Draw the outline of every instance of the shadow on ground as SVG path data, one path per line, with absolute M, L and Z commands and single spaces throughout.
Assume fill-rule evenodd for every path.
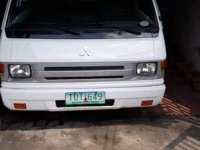
M 200 128 L 196 126 L 193 126 L 192 124 L 192 126 L 183 132 L 174 140 L 168 145 L 166 146 L 164 150 L 180 149 L 181 150 L 196 150 L 200 149 Z

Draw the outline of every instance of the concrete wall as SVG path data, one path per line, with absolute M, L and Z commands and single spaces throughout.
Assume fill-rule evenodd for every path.
M 179 50 L 179 54 L 183 56 L 189 63 L 191 63 L 196 70 L 200 71 L 200 0 L 174 0 L 173 5 L 173 10 L 172 27 L 170 31 L 170 37 L 173 43 L 173 44 L 177 46 L 177 50 Z

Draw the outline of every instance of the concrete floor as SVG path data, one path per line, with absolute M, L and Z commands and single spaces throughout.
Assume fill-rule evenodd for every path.
M 0 149 L 3 150 L 46 150 L 44 149 L 53 150 L 64 150 L 68 149 L 73 150 L 85 149 L 90 150 L 115 150 L 138 149 L 144 150 L 171 149 L 196 150 L 200 149 L 200 129 L 198 124 L 193 123 L 179 119 L 171 118 L 149 119 L 136 119 L 104 121 L 97 122 L 87 121 L 67 121 L 62 125 L 58 125 L 56 120 L 52 122 L 48 125 L 43 127 L 42 123 L 36 126 L 32 126 L 32 122 L 22 123 L 17 124 L 13 125 L 6 130 L 0 132 Z
M 51 113 L 45 112 L 6 112 L 2 117 L 3 127 L 0 131 L 0 150 L 64 150 L 68 149 L 73 150 L 85 149 L 90 150 L 116 150 L 114 149 L 122 150 L 130 149 L 153 150 L 162 149 L 166 150 L 170 149 L 185 150 L 200 150 L 200 94 L 195 92 L 188 83 L 185 82 L 181 74 L 177 72 L 175 68 L 169 68 L 166 77 L 167 91 L 163 103 L 159 106 L 151 108 L 135 109 L 127 109 L 111 111 L 96 111 L 74 112 Z

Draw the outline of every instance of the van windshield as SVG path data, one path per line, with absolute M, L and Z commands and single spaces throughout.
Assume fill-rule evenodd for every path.
M 157 34 L 159 30 L 158 26 L 157 19 L 152 0 L 55 0 L 13 0 L 10 9 L 9 16 L 7 21 L 6 32 L 7 37 L 12 38 L 44 38 L 55 39 L 59 38 L 70 39 L 98 38 L 102 39 L 107 38 L 118 38 L 120 39 L 125 38 L 129 38 L 150 36 L 153 34 Z

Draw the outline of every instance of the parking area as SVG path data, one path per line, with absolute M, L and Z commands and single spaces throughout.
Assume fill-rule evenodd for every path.
M 161 104 L 155 107 L 147 108 L 137 108 L 114 110 L 88 111 L 60 112 L 19 112 L 0 109 L 0 150 L 69 150 L 158 150 L 200 150 L 200 60 L 199 35 L 200 27 L 199 16 L 200 4 L 198 0 L 188 1 L 190 0 L 158 0 L 160 9 L 163 16 L 158 18 L 163 21 L 168 58 L 168 67 L 166 71 L 165 82 L 167 88 L 165 95 Z M 0 0 L 0 19 L 2 19 L 7 0 Z
M 196 150 L 200 149 L 200 117 L 199 119 L 200 111 L 200 94 L 191 88 L 190 83 L 186 82 L 182 74 L 176 67 L 172 65 L 168 69 L 166 73 L 166 77 L 167 91 L 161 105 L 151 108 L 126 109 L 110 111 L 93 111 L 71 112 L 54 113 L 40 112 L 6 112 L 2 118 L 3 127 L 0 133 L 0 141 L 1 149 L 6 150 L 15 149 L 26 150 L 28 146 L 30 150 L 45 149 L 53 150 L 54 149 L 94 149 L 100 150 L 123 149 L 147 149 L 151 150 L 160 149 L 179 149 Z

